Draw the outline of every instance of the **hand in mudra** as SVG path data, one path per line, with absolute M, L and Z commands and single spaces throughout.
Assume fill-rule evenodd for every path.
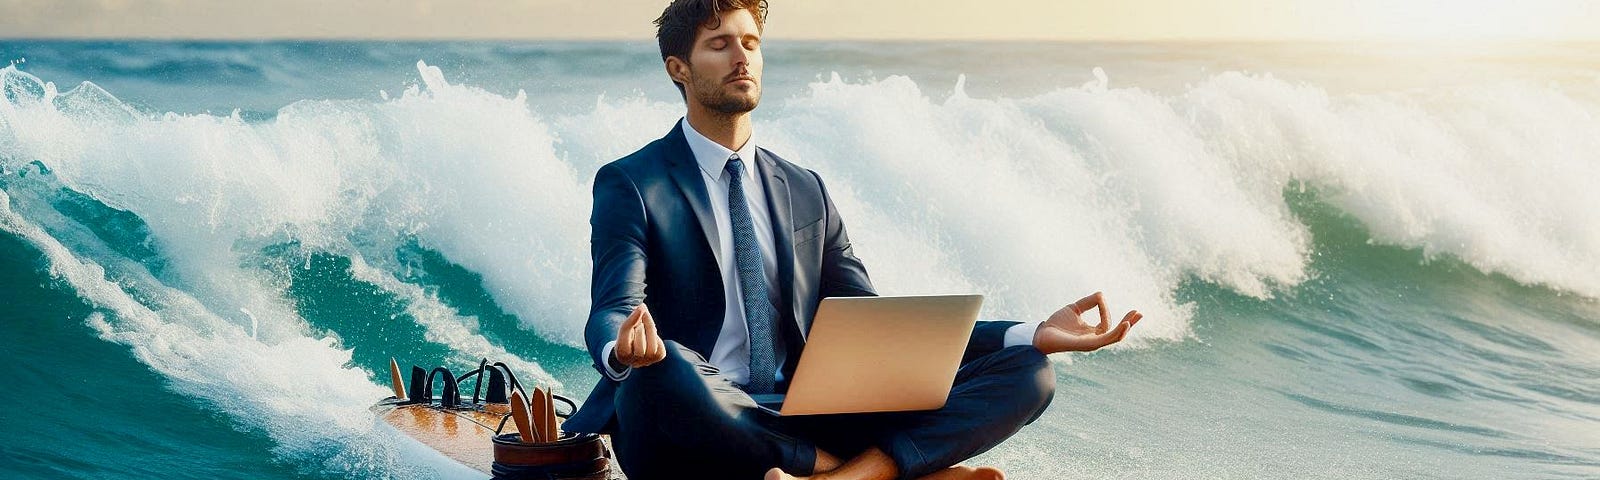
M 1047 354 L 1065 351 L 1092 351 L 1122 341 L 1130 328 L 1143 317 L 1137 310 L 1130 310 L 1114 328 L 1109 326 L 1109 314 L 1102 292 L 1096 292 L 1058 310 L 1039 326 L 1034 337 L 1034 346 L 1042 352 Z M 1099 309 L 1099 321 L 1097 325 L 1091 325 L 1083 321 L 1081 315 L 1091 309 Z
M 664 344 L 658 333 L 652 317 L 646 305 L 640 304 L 633 311 L 628 318 L 619 328 L 617 342 L 613 349 L 613 355 L 618 363 L 635 368 L 647 366 L 663 360 L 666 354 Z

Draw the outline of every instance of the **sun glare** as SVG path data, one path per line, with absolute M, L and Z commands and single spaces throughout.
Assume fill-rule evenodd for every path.
M 1593 7 L 1582 1 L 1574 0 L 1515 1 L 1505 0 L 1380 0 L 1363 2 L 1363 11 L 1356 12 L 1357 29 L 1363 36 L 1414 39 L 1546 39 L 1568 37 L 1580 32 L 1572 31 L 1582 26 L 1567 23 L 1571 18 L 1594 18 L 1580 14 Z

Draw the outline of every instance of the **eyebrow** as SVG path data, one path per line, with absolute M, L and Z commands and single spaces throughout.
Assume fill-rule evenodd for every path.
M 736 37 L 741 40 L 749 38 L 750 39 L 760 40 L 760 34 L 746 34 L 742 36 L 731 33 L 725 33 L 707 37 L 703 43 L 707 43 L 719 39 L 734 40 Z

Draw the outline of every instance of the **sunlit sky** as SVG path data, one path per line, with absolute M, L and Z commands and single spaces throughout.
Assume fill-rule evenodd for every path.
M 1600 0 L 1014 0 L 1003 2 L 956 0 L 772 0 L 767 36 L 800 39 L 921 39 L 1196 40 L 1434 40 L 1481 39 L 1600 40 Z M 505 38 L 652 39 L 653 21 L 667 0 L 0 0 L 0 38 L 37 37 L 276 38 Z

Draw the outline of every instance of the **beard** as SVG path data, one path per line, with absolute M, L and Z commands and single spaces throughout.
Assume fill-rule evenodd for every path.
M 750 112 L 758 105 L 760 97 L 760 86 L 758 81 L 753 81 L 754 85 L 746 92 L 730 91 L 726 86 L 726 81 L 734 76 L 722 78 L 707 78 L 691 73 L 694 86 L 693 95 L 696 102 L 713 111 L 725 114 L 737 114 Z

